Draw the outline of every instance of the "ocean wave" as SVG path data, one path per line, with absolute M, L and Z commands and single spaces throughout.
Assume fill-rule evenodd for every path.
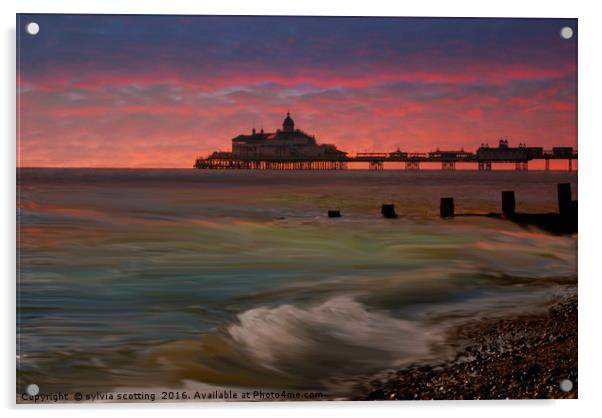
M 303 378 L 311 380 L 327 377 L 327 369 L 342 375 L 370 372 L 394 364 L 416 361 L 431 356 L 431 346 L 441 340 L 441 334 L 427 329 L 415 322 L 395 318 L 383 311 L 368 310 L 363 304 L 348 296 L 339 296 L 316 305 L 305 307 L 282 305 L 272 308 L 262 307 L 249 310 L 240 314 L 237 323 L 228 326 L 228 333 L 248 356 L 267 368 L 290 375 L 302 374 Z
M 305 306 L 288 304 L 250 309 L 239 314 L 235 322 L 204 335 L 200 341 L 185 340 L 175 341 L 153 348 L 146 358 L 156 370 L 173 382 L 196 381 L 211 385 L 230 387 L 249 387 L 308 390 L 325 390 L 331 394 L 346 392 L 362 376 L 371 376 L 383 370 L 431 358 L 439 353 L 444 335 L 437 325 L 424 326 L 419 323 L 393 317 L 388 312 L 369 309 L 351 296 L 340 296 L 319 303 Z

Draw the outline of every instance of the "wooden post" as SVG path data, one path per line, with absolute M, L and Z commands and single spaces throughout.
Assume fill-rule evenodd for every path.
M 506 217 L 511 216 L 515 214 L 515 198 L 514 191 L 502 191 L 502 212 Z
M 559 213 L 562 215 L 567 215 L 571 212 L 572 200 L 571 186 L 570 183 L 561 183 L 556 187 L 558 187 L 557 191 L 558 195 L 558 203 Z
M 341 217 L 341 214 L 339 210 L 329 210 L 328 213 L 328 217 L 331 218 Z
M 441 218 L 452 217 L 454 216 L 454 203 L 453 198 L 449 197 L 445 197 L 440 199 L 440 214 Z
M 381 208 L 381 214 L 386 218 L 397 218 L 397 215 L 394 208 L 394 204 L 383 204 Z

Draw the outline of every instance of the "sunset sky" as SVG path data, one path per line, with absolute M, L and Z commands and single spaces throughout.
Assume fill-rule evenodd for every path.
M 396 150 L 429 151 L 438 148 L 475 150 L 483 141 L 493 145 L 503 135 L 513 144 L 524 142 L 531 146 L 577 146 L 577 38 L 566 40 L 559 35 L 562 26 L 578 27 L 574 19 L 463 19 L 174 16 L 20 15 L 17 23 L 18 59 L 18 166 L 115 167 L 191 167 L 196 157 L 217 150 L 230 150 L 230 139 L 255 127 L 275 131 L 289 110 L 298 128 L 315 135 L 319 143 L 333 143 L 346 152 L 380 152 Z M 25 33 L 25 25 L 32 20 L 40 24 L 40 33 L 34 37 Z

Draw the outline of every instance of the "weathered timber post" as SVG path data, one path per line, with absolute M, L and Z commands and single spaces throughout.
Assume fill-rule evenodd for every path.
M 394 204 L 383 204 L 381 208 L 381 214 L 386 218 L 397 218 L 397 215 L 395 211 Z
M 561 183 L 556 187 L 558 187 L 557 191 L 558 195 L 558 203 L 559 213 L 562 215 L 567 215 L 571 212 L 572 202 L 572 198 L 571 187 L 570 183 Z
M 441 218 L 452 217 L 454 216 L 454 202 L 453 198 L 449 197 L 445 197 L 440 199 L 440 216 Z
M 515 205 L 516 207 L 514 191 L 502 191 L 502 212 L 506 217 L 511 216 L 515 214 Z
M 339 210 L 328 210 L 328 217 L 331 218 L 341 217 L 341 214 Z

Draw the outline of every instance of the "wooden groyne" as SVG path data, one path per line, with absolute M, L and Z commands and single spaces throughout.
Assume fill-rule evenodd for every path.
M 526 213 L 516 212 L 516 200 L 514 191 L 501 191 L 501 212 L 477 213 L 455 213 L 454 197 L 441 197 L 440 202 L 440 218 L 447 219 L 458 217 L 487 217 L 510 221 L 522 226 L 534 226 L 551 233 L 561 235 L 570 235 L 578 233 L 578 207 L 577 200 L 572 200 L 571 183 L 562 183 L 557 186 L 558 206 L 558 212 L 552 213 Z M 389 203 L 381 205 L 381 214 L 384 218 L 391 219 L 399 218 L 394 204 Z M 328 210 L 328 218 L 337 218 L 342 216 L 341 210 Z
M 397 218 L 397 214 L 395 210 L 394 204 L 383 204 L 381 207 L 381 213 L 383 217 L 393 219 L 393 218 Z
M 514 191 L 501 191 L 501 213 L 486 213 L 482 214 L 466 213 L 462 213 L 456 214 L 454 210 L 454 203 L 453 198 L 447 197 L 441 199 L 440 208 L 440 214 L 441 218 L 448 218 L 456 216 L 484 216 L 505 219 L 523 226 L 534 226 L 555 234 L 575 234 L 578 230 L 578 207 L 577 200 L 572 200 L 572 193 L 570 183 L 562 183 L 557 186 L 558 206 L 558 213 L 524 213 L 516 212 L 516 201 Z

